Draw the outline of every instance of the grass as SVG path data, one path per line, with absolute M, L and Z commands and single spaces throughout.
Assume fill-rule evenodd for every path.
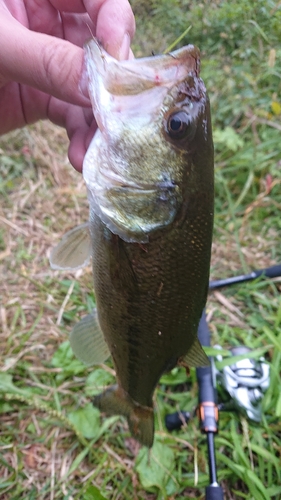
M 208 483 L 208 464 L 205 436 L 200 434 L 196 416 L 180 431 L 169 434 L 164 427 L 164 415 L 179 408 L 192 412 L 197 402 L 197 387 L 194 369 L 187 378 L 180 368 L 162 378 L 156 393 L 156 441 L 148 463 L 147 452 L 132 440 L 125 422 L 116 416 L 105 420 L 90 404 L 91 397 L 115 379 L 111 363 L 88 370 L 73 357 L 69 347 L 68 334 L 78 318 L 92 309 L 94 301 L 90 268 L 70 274 L 51 271 L 48 262 L 49 251 L 66 231 L 88 218 L 87 203 L 83 179 L 69 167 L 66 154 L 67 138 L 63 131 L 47 123 L 40 124 L 2 137 L 0 144 L 0 274 L 2 278 L 0 293 L 0 491 L 2 500 L 37 499 L 123 499 L 163 500 L 204 497 L 204 488 Z M 191 24 L 191 29 L 183 43 L 192 42 L 200 46 L 202 54 L 202 75 L 210 94 L 216 152 L 216 214 L 211 274 L 214 279 L 257 268 L 262 268 L 281 261 L 280 241 L 281 219 L 280 127 L 281 105 L 279 24 L 281 16 L 281 3 L 267 1 L 201 2 L 178 0 L 133 1 L 138 27 L 134 48 L 137 55 L 162 51 Z M 271 383 L 262 402 L 263 415 L 261 424 L 254 424 L 238 413 L 220 413 L 220 433 L 216 438 L 218 475 L 227 500 L 258 500 L 281 499 L 281 475 L 280 471 L 281 429 L 280 365 L 281 361 L 281 279 L 260 280 L 209 294 L 208 317 L 212 334 L 212 342 L 226 349 L 241 344 L 253 349 L 266 348 L 265 357 L 271 368 Z

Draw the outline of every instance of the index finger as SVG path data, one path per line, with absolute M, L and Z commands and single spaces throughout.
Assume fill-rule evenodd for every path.
M 118 59 L 123 58 L 127 58 L 129 54 L 129 46 L 135 32 L 135 19 L 130 4 L 127 0 L 50 0 L 52 5 L 61 12 L 70 13 L 78 13 L 87 12 L 94 26 L 94 31 L 93 35 L 97 37 L 107 52 Z M 66 32 L 66 38 L 69 39 L 69 37 Z M 67 31 L 67 23 L 65 27 Z

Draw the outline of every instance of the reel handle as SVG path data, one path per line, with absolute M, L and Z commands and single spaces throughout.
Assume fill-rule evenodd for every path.
M 188 422 L 190 418 L 190 413 L 188 412 L 183 411 L 179 412 L 174 412 L 176 413 L 166 415 L 165 420 L 165 424 L 168 431 L 171 431 L 180 429 L 184 424 Z

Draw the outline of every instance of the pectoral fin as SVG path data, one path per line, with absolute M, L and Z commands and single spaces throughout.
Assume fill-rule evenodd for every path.
M 203 349 L 197 337 L 196 339 L 193 343 L 187 354 L 179 360 L 179 364 L 183 366 L 194 367 L 210 366 L 210 362 Z
M 78 359 L 87 365 L 91 365 L 104 362 L 110 355 L 110 353 L 99 324 L 96 309 L 93 313 L 86 316 L 74 327 L 70 334 L 70 344 L 74 353 Z
M 88 265 L 91 255 L 91 242 L 89 230 L 89 222 L 76 227 L 65 234 L 59 243 L 52 251 L 50 257 L 50 264 L 53 269 L 60 270 L 75 270 Z

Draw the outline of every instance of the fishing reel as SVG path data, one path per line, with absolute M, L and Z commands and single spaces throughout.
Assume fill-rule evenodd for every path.
M 263 357 L 256 359 L 252 359 L 246 355 L 252 351 L 247 347 L 241 346 L 230 349 L 232 356 L 239 356 L 245 354 L 245 358 L 233 364 L 226 366 L 220 371 L 216 368 L 214 358 L 211 361 L 212 384 L 214 390 L 218 388 L 223 401 L 216 405 L 219 411 L 239 411 L 252 421 L 260 422 L 262 417 L 261 402 L 264 394 L 270 384 L 270 367 L 265 361 Z M 167 429 L 171 431 L 179 428 L 191 418 L 191 413 L 183 411 L 178 413 L 167 415 L 165 421 Z M 223 357 L 218 354 L 215 359 L 222 362 Z M 215 345 L 215 349 L 222 349 L 222 346 Z M 200 418 L 201 422 L 204 419 Z
M 220 410 L 228 410 L 235 409 L 243 412 L 251 421 L 260 422 L 262 417 L 261 404 L 264 392 L 268 389 L 270 382 L 270 368 L 263 358 L 253 359 L 245 357 L 245 358 L 231 365 L 223 367 L 222 371 L 218 371 L 213 363 L 215 379 L 217 384 L 221 387 L 225 395 L 230 399 L 230 403 L 220 405 Z M 247 347 L 241 346 L 230 349 L 233 356 L 246 355 L 252 351 Z M 220 362 L 223 358 L 219 354 L 215 357 Z M 214 347 L 221 348 L 219 345 Z
M 242 411 L 251 421 L 260 422 L 262 417 L 261 402 L 263 395 L 270 383 L 270 371 L 269 366 L 261 356 L 257 361 L 248 356 L 252 350 L 244 346 L 239 346 L 231 349 L 232 356 L 246 355 L 243 359 L 225 367 L 220 371 L 216 368 L 213 357 L 209 367 L 196 368 L 196 372 L 198 384 L 198 407 L 197 411 L 199 419 L 201 431 L 206 434 L 207 442 L 210 484 L 205 488 L 206 500 L 224 500 L 223 488 L 218 484 L 215 452 L 214 437 L 218 430 L 219 411 L 231 411 L 235 410 Z M 170 431 L 180 428 L 191 419 L 192 414 L 188 412 L 179 412 L 165 416 L 166 427 Z M 204 312 L 199 325 L 198 335 L 203 345 L 210 345 L 209 340 L 210 336 Z M 217 387 L 224 400 L 228 398 L 227 402 L 217 403 Z M 215 360 L 222 361 L 222 357 L 219 353 Z M 219 350 L 221 346 L 214 346 Z
M 206 434 L 208 455 L 209 473 L 209 485 L 205 488 L 206 500 L 224 500 L 223 488 L 218 484 L 215 451 L 214 437 L 218 430 L 219 411 L 241 411 L 250 419 L 255 422 L 260 422 L 262 417 L 261 404 L 264 393 L 270 385 L 270 367 L 262 357 L 256 360 L 252 359 L 250 355 L 251 350 L 243 345 L 231 349 L 231 356 L 245 355 L 243 359 L 226 366 L 221 370 L 217 370 L 213 357 L 210 366 L 196 368 L 196 374 L 198 385 L 198 407 L 197 411 L 199 419 L 201 431 Z M 259 277 L 272 278 L 281 277 L 281 264 L 268 268 L 254 271 L 249 274 L 209 282 L 209 290 L 254 280 Z M 193 412 L 178 412 L 166 416 L 165 421 L 168 431 L 179 429 L 193 416 Z M 210 346 L 211 333 L 209 329 L 205 312 L 204 310 L 198 326 L 198 338 L 203 346 Z M 217 389 L 223 402 L 217 403 Z M 215 356 L 217 361 L 222 361 L 222 357 L 219 353 Z M 221 346 L 216 346 L 219 351 Z

